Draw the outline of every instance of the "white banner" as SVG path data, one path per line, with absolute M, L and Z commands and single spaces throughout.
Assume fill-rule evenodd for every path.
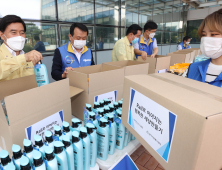
M 64 119 L 63 110 L 60 111 L 38 122 L 26 128 L 25 127 L 25 131 L 27 139 L 32 140 L 30 141 L 34 144 L 35 143 L 34 139 L 34 135 L 38 135 L 42 136 L 43 139 L 45 139 L 44 132 L 47 130 L 52 131 L 54 134 L 54 130 L 53 126 L 55 125 L 59 125 L 58 126 L 62 127 L 62 124 Z
M 176 115 L 165 108 L 159 104 L 135 90 L 131 88 L 130 92 L 130 96 L 128 118 L 128 122 L 137 132 L 167 163 L 168 161 L 171 147 L 173 139 L 174 132 L 176 124 L 177 115 Z
M 95 95 L 94 102 L 99 102 L 100 100 L 107 99 L 111 101 L 111 103 L 116 102 L 117 98 L 117 91 L 113 91 L 106 93 L 96 96 Z

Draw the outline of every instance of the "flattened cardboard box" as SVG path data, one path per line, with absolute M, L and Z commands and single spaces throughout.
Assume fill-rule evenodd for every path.
M 130 131 L 166 170 L 220 170 L 222 167 L 222 139 L 222 135 L 220 131 L 222 128 L 222 92 L 221 88 L 193 80 L 166 73 L 164 74 L 141 75 L 125 77 L 124 86 L 123 109 L 122 122 Z
M 0 92 L 1 101 L 4 97 L 9 123 L 8 123 L 3 108 L 0 104 L 0 147 L 7 150 L 11 153 L 12 144 L 19 144 L 23 149 L 23 141 L 26 137 L 26 133 L 25 129 L 50 116 L 60 111 L 63 111 L 63 116 L 64 120 L 70 123 L 72 118 L 71 111 L 69 80 L 68 79 L 49 84 L 41 87 L 37 87 L 34 75 L 6 81 L 0 83 L 0 88 L 5 90 Z M 82 89 L 72 88 L 72 96 L 73 96 L 83 91 Z M 44 132 L 44 129 L 41 130 Z
M 85 104 L 88 103 L 92 105 L 93 108 L 94 104 L 94 100 L 95 101 L 99 100 L 100 96 L 108 96 L 105 98 L 109 98 L 112 100 L 120 100 L 122 97 L 123 86 L 124 76 L 124 68 L 117 68 L 116 66 L 108 65 L 103 65 L 102 70 L 101 69 L 101 65 L 96 65 L 92 66 L 78 68 L 75 68 L 73 71 L 69 71 L 68 76 L 70 80 L 70 86 L 73 86 L 84 90 L 84 92 L 78 95 L 71 99 L 72 110 L 72 114 L 76 117 L 82 120 L 84 119 L 84 115 L 83 115 Z
M 141 74 L 148 74 L 149 64 L 150 63 L 146 63 L 138 61 L 125 60 L 125 61 L 108 62 L 102 64 L 102 68 L 104 65 L 109 65 L 118 67 L 119 68 L 124 68 L 125 72 L 125 76 Z M 104 66 L 106 67 L 108 67 L 108 66 Z
M 171 56 L 156 55 L 155 58 L 151 58 L 149 55 L 145 61 L 144 61 L 140 55 L 137 60 L 137 61 L 144 62 L 150 63 L 149 64 L 149 74 L 150 74 L 169 71 L 170 67 L 170 64 Z

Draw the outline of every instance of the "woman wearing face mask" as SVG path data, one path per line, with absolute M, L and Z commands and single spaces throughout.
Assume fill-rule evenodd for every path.
M 183 42 L 181 42 L 178 46 L 178 50 L 190 49 L 191 48 L 190 44 L 191 38 L 192 37 L 186 36 L 183 38 Z
M 198 33 L 201 38 L 201 43 L 200 48 L 202 52 L 205 56 L 210 57 L 210 59 L 205 61 L 195 63 L 191 64 L 186 74 L 188 78 L 207 83 L 215 86 L 222 87 L 222 35 L 222 9 L 219 10 L 207 16 L 203 21 L 200 27 L 199 28 Z
M 0 46 L 0 81 L 3 81 L 13 79 L 30 75 L 34 75 L 34 65 L 39 62 L 42 58 L 42 54 L 34 50 L 30 52 L 25 54 L 23 50 L 26 38 L 25 34 L 26 30 L 26 26 L 23 20 L 19 17 L 15 15 L 8 15 L 4 17 L 3 17 L 0 22 L 0 36 L 4 43 Z
M 88 29 L 84 24 L 78 23 L 73 23 L 70 28 L 69 41 L 68 43 L 56 49 L 54 55 L 51 74 L 53 79 L 57 81 L 67 78 L 68 70 L 73 70 L 73 68 L 83 67 L 92 65 L 96 65 L 94 63 L 92 52 L 86 45 L 86 41 L 88 34 Z

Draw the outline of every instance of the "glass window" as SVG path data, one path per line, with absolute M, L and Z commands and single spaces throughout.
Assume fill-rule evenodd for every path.
M 97 46 L 99 50 L 106 49 L 111 49 L 113 48 L 115 43 L 118 39 L 118 28 L 110 27 L 96 27 L 96 41 L 97 39 L 96 46 Z
M 128 27 L 133 24 L 139 24 L 138 18 L 139 19 L 138 15 L 139 5 L 139 0 L 135 0 L 133 1 L 129 1 L 131 2 L 126 1 L 126 26 Z
M 167 31 L 171 31 L 172 16 L 172 8 L 165 8 L 164 11 L 164 30 Z
M 200 38 L 197 33 L 198 31 L 198 29 L 201 24 L 203 20 L 191 20 L 193 21 L 188 21 L 187 24 L 187 29 L 186 31 L 188 36 L 192 37 L 191 42 L 193 44 L 199 44 L 200 42 Z
M 33 22 L 27 22 L 26 25 L 27 29 L 25 35 L 26 33 L 26 38 L 28 38 L 28 40 L 26 42 L 24 49 L 23 49 L 26 53 L 34 49 L 38 51 L 43 53 L 45 52 L 49 52 L 54 50 L 58 47 L 57 42 L 57 28 L 55 24 L 35 23 L 37 22 L 31 23 Z
M 178 40 L 178 33 L 176 32 L 172 32 L 171 35 L 171 43 L 177 44 L 176 43 L 178 42 L 177 38 Z
M 95 5 L 96 10 L 95 13 L 96 18 L 96 22 L 97 24 L 114 25 L 118 25 L 119 19 L 119 15 L 118 8 L 119 10 L 118 2 L 119 4 L 118 0 L 112 1 L 95 0 L 96 6 Z
M 144 27 L 144 26 L 148 20 L 151 20 L 151 14 L 150 16 L 148 15 L 140 15 L 139 20 L 139 24 L 143 29 Z
M 158 30 L 163 30 L 163 14 L 153 14 L 153 21 L 157 23 L 158 26 Z
M 55 5 L 55 1 L 53 0 L 5 0 L 0 6 L 0 18 L 5 16 L 6 15 L 12 14 L 17 15 L 24 19 L 44 20 L 56 20 Z
M 170 42 L 170 33 L 168 32 L 163 32 L 163 39 L 162 44 L 169 44 Z
M 125 37 L 126 35 L 126 29 L 128 28 L 121 28 L 121 39 Z
M 72 25 L 60 25 L 60 40 L 61 46 L 69 42 L 69 38 L 68 36 L 70 33 L 70 26 Z M 87 26 L 88 30 L 87 42 L 86 46 L 91 49 L 93 50 L 94 48 L 95 50 L 94 43 L 95 45 L 93 36 L 94 35 L 93 26 Z
M 72 0 L 57 0 L 58 6 L 58 15 L 59 21 L 79 22 L 92 23 L 94 22 L 94 12 L 93 3 L 81 2 L 82 1 Z
M 161 42 L 162 32 L 160 31 L 156 31 L 155 37 L 157 41 L 157 45 L 161 45 L 163 43 Z

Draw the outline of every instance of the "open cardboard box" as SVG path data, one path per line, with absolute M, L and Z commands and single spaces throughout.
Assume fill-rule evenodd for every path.
M 196 52 L 195 50 L 191 51 L 181 50 L 180 51 L 173 53 L 175 54 L 179 53 L 180 54 L 190 54 L 190 57 L 187 57 L 185 62 L 188 63 L 193 63 L 194 59 L 196 55 L 195 56 Z
M 72 110 L 72 114 L 76 117 L 82 120 L 84 119 L 84 113 L 83 115 L 85 104 L 88 103 L 94 106 L 94 102 L 106 98 L 110 99 L 112 101 L 117 101 L 121 99 L 122 97 L 123 86 L 124 76 L 124 68 L 119 68 L 115 66 L 109 65 L 103 65 L 102 70 L 101 69 L 101 65 L 95 65 L 93 66 L 84 67 L 78 68 L 74 68 L 73 71 L 69 71 L 68 76 L 68 77 L 70 81 L 70 86 L 76 87 L 84 90 L 84 92 L 78 95 L 71 99 Z
M 167 56 L 171 56 L 170 65 L 170 66 L 174 66 L 174 64 L 179 63 L 185 63 L 189 61 L 190 57 L 190 53 L 186 54 L 187 53 L 172 52 L 174 53 L 168 53 Z
M 104 68 L 104 65 L 108 65 L 115 66 L 118 68 L 124 68 L 125 72 L 125 76 L 141 74 L 148 74 L 149 63 L 146 63 L 138 61 L 125 60 L 125 61 L 108 62 L 102 64 L 102 68 L 103 66 Z M 105 66 L 105 67 L 109 67 L 107 66 Z
M 144 62 L 150 63 L 149 64 L 149 74 L 158 73 L 162 73 L 168 71 L 169 71 L 170 67 L 170 64 L 171 56 L 156 55 L 155 58 L 152 58 L 148 55 L 146 60 L 144 61 L 141 56 L 138 56 L 138 57 L 137 61 Z
M 157 161 L 167 170 L 220 170 L 222 167 L 222 139 L 222 133 L 219 132 L 222 127 L 222 92 L 220 88 L 204 83 L 167 73 L 164 74 L 140 75 L 125 77 L 124 85 L 123 110 L 122 121 L 124 125 L 140 142 Z
M 83 90 L 73 87 L 69 88 L 69 79 L 67 79 L 52 83 L 41 87 L 37 87 L 35 77 L 34 75 L 16 79 L 0 82 L 0 89 L 2 89 L 0 93 L 0 100 L 4 100 L 7 112 L 9 123 L 6 118 L 2 105 L 0 105 L 0 148 L 7 150 L 11 153 L 12 145 L 17 144 L 23 148 L 23 140 L 27 138 L 34 142 L 34 135 L 37 134 L 43 136 L 45 130 L 49 129 L 53 131 L 53 125 L 56 124 L 61 125 L 62 121 L 64 120 L 70 123 L 72 118 L 71 110 L 70 93 L 72 97 L 82 92 Z

